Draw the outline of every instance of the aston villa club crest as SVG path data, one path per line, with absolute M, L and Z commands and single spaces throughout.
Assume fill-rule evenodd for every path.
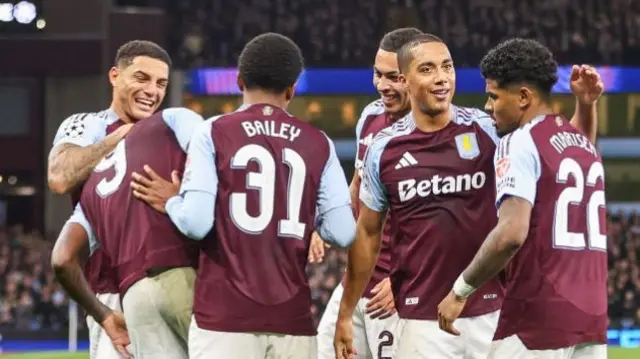
M 273 114 L 273 108 L 270 106 L 265 106 L 262 110 L 262 114 L 265 116 L 269 116 Z
M 470 160 L 474 159 L 480 155 L 480 151 L 477 139 L 476 134 L 472 132 L 468 132 L 456 136 L 455 139 L 457 148 L 459 155 L 462 159 L 466 159 Z

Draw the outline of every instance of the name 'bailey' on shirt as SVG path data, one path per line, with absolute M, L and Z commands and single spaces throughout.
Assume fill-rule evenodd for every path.
M 286 139 L 292 142 L 301 134 L 301 130 L 292 124 L 282 122 L 281 124 L 276 121 L 271 120 L 269 121 L 243 121 L 241 124 L 248 137 L 253 137 L 258 135 L 262 135 Z

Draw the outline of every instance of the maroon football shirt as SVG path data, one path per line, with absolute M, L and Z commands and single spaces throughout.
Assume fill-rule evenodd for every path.
M 215 229 L 202 242 L 194 305 L 195 318 L 199 327 L 206 330 L 233 332 L 266 332 L 296 335 L 316 335 L 311 310 L 311 295 L 305 270 L 311 237 L 314 227 L 320 181 L 331 152 L 328 138 L 319 130 L 276 107 L 256 104 L 218 118 L 211 123 L 211 134 L 218 180 L 215 214 Z
M 361 177 L 364 159 L 367 149 L 377 134 L 383 129 L 392 125 L 394 121 L 391 116 L 385 112 L 385 108 L 381 100 L 376 100 L 370 104 L 364 109 L 356 129 L 358 145 L 356 163 L 356 169 Z M 384 226 L 381 238 L 381 246 L 375 268 L 371 278 L 362 296 L 369 298 L 373 297 L 371 290 L 381 281 L 390 275 L 392 267 L 391 237 L 392 239 L 391 222 L 390 217 L 392 213 L 388 213 Z M 356 203 L 356 219 L 358 215 L 358 203 Z M 343 286 L 346 280 L 346 274 L 343 278 Z
M 507 267 L 506 294 L 495 337 L 495 341 L 516 334 L 529 350 L 557 349 L 588 342 L 606 343 L 606 333 L 608 320 L 607 305 L 607 279 L 606 224 L 604 186 L 604 171 L 601 158 L 595 146 L 559 114 L 538 118 L 503 138 L 496 153 L 498 203 L 509 196 L 519 196 L 533 204 L 529 233 L 525 243 Z
M 369 149 L 365 163 L 360 198 L 369 208 L 379 211 L 391 210 L 391 227 L 396 230 L 392 247 L 395 266 L 390 277 L 400 318 L 431 320 L 437 319 L 437 305 L 449 292 L 458 275 L 465 269 L 497 222 L 495 206 L 492 199 L 495 195 L 493 161 L 497 138 L 491 118 L 479 110 L 462 108 L 453 106 L 453 120 L 444 128 L 436 132 L 426 133 L 417 129 L 411 115 L 382 131 Z M 494 279 L 481 288 L 469 300 L 460 317 L 476 316 L 500 310 L 504 290 L 499 280 Z
M 148 165 L 164 178 L 169 178 L 173 170 L 183 171 L 186 156 L 173 131 L 165 122 L 161 111 L 135 125 L 124 140 L 119 143 L 114 152 L 98 165 L 84 186 L 80 202 L 84 213 L 94 232 L 104 253 L 108 256 L 116 272 L 119 292 L 123 295 L 130 286 L 147 275 L 147 271 L 153 269 L 195 266 L 198 252 L 195 243 L 182 236 L 166 215 L 158 212 L 145 203 L 133 197 L 130 182 L 132 172 L 144 173 L 143 166 Z

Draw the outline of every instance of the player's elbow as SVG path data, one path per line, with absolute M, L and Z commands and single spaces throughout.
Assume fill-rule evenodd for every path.
M 49 170 L 48 174 L 47 179 L 48 186 L 51 191 L 57 194 L 65 194 L 71 191 L 72 187 L 70 183 L 64 179 L 64 178 L 61 174 L 54 171 Z
M 51 266 L 54 272 L 57 275 L 63 272 L 72 265 L 77 262 L 77 258 L 74 257 L 70 252 L 59 246 L 55 246 L 52 252 L 51 257 Z
M 197 221 L 194 221 L 180 228 L 181 232 L 187 237 L 194 240 L 201 240 L 205 238 L 211 230 L 213 226 L 213 219 L 206 218 L 201 218 Z M 207 216 L 198 216 L 201 217 L 209 217 Z
M 525 221 L 521 220 L 515 220 L 506 225 L 503 234 L 503 241 L 504 245 L 510 249 L 518 249 L 523 246 L 525 242 L 528 235 L 529 229 L 529 223 Z
M 354 242 L 355 238 L 356 230 L 356 226 L 355 219 L 351 216 L 346 216 L 344 222 L 340 227 L 328 232 L 328 237 L 327 241 L 333 245 L 339 248 L 348 248 Z

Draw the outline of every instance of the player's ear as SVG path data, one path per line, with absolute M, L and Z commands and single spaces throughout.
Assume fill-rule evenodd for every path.
M 519 103 L 521 108 L 524 108 L 529 107 L 533 99 L 533 94 L 532 90 L 528 87 L 522 85 L 519 89 Z
M 112 86 L 116 86 L 116 83 L 118 78 L 120 74 L 120 69 L 117 67 L 115 66 L 110 69 L 108 74 L 109 82 L 110 82 Z
M 291 101 L 295 93 L 296 85 L 297 87 L 297 82 L 290 87 L 285 90 L 285 94 L 286 100 L 287 102 Z
M 240 91 L 244 91 L 244 87 L 245 88 L 243 80 L 241 79 L 239 75 L 238 74 L 237 80 L 237 84 Z

